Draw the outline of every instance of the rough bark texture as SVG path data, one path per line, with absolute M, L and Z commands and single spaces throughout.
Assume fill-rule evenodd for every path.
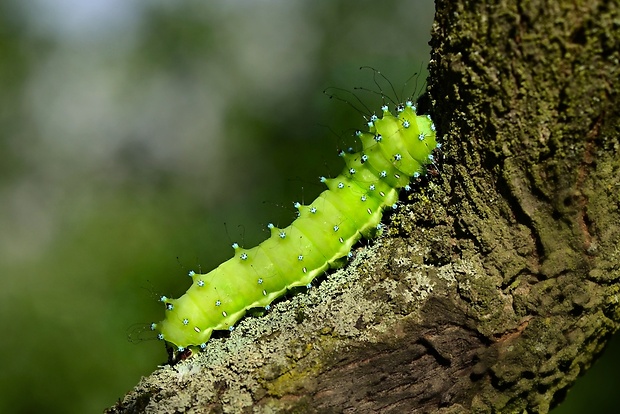
M 211 341 L 207 351 L 175 366 L 164 366 L 145 379 L 109 413 L 158 412 L 321 412 L 441 412 L 546 412 L 564 397 L 565 391 L 596 357 L 620 323 L 620 96 L 620 11 L 618 3 L 599 0 L 551 1 L 437 1 L 429 84 L 434 119 L 444 143 L 440 172 L 418 188 L 410 203 L 392 218 L 389 235 L 367 248 L 359 248 L 354 263 L 328 277 L 317 288 L 279 303 L 266 317 L 246 318 L 229 338 Z

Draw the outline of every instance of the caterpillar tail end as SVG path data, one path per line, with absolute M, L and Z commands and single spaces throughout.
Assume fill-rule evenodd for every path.
M 181 361 L 189 358 L 193 355 L 198 353 L 202 350 L 206 348 L 206 344 L 207 340 L 199 345 L 193 345 L 181 346 L 167 339 L 163 332 L 165 324 L 165 320 L 158 323 L 152 323 L 150 327 L 152 331 L 158 331 L 157 338 L 165 343 L 165 344 L 168 355 L 168 362 L 170 365 L 174 365 Z

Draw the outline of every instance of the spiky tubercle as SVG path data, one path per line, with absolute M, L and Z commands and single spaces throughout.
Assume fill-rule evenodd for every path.
M 373 115 L 368 123 L 369 131 L 356 133 L 362 144 L 362 151 L 351 154 L 343 154 L 346 166 L 342 173 L 333 179 L 321 178 L 328 188 L 309 205 L 295 204 L 299 215 L 288 227 L 280 229 L 270 224 L 271 236 L 254 248 L 244 249 L 234 244 L 235 256 L 205 275 L 190 272 L 193 282 L 186 293 L 177 299 L 161 298 L 166 308 L 165 320 L 150 326 L 159 333 L 158 337 L 173 345 L 178 353 L 188 348 L 204 348 L 214 330 L 232 330 L 236 322 L 251 308 L 265 307 L 292 288 L 309 285 L 312 280 L 330 268 L 341 266 L 343 257 L 348 255 L 352 247 L 361 237 L 370 238 L 374 236 L 380 223 L 384 209 L 396 203 L 400 189 L 409 187 L 410 179 L 424 173 L 425 166 L 433 160 L 432 152 L 437 146 L 434 124 L 428 116 L 418 116 L 412 103 L 397 107 L 396 116 L 384 105 L 381 119 Z

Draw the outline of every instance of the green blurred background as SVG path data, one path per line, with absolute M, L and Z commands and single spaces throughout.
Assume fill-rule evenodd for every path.
M 166 359 L 165 349 L 144 327 L 163 316 L 159 295 L 179 296 L 189 285 L 188 270 L 208 270 L 230 257 L 232 240 L 250 247 L 266 237 L 265 223 L 288 225 L 294 216 L 292 201 L 312 200 L 322 189 L 316 177 L 340 172 L 336 149 L 350 143 L 352 130 L 363 125 L 360 112 L 321 93 L 327 86 L 376 88 L 370 71 L 359 71 L 359 65 L 370 65 L 389 75 L 401 97 L 414 94 L 415 79 L 402 91 L 402 84 L 428 62 L 433 6 L 432 0 L 365 1 L 361 0 L 227 0 L 211 1 L 117 0 L 4 0 L 0 6 L 0 301 L 3 333 L 0 345 L 0 413 L 82 413 L 103 411 Z M 614 347 L 572 391 L 557 413 L 604 412 L 614 408 L 619 348 L 617 337 Z M 372 108 L 379 108 L 379 96 L 358 90 L 359 97 Z

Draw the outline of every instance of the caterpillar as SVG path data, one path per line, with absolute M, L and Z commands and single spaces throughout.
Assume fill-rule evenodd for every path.
M 191 272 L 192 286 L 178 299 L 160 297 L 165 306 L 165 317 L 161 322 L 151 324 L 151 329 L 158 332 L 157 337 L 171 346 L 174 353 L 181 354 L 204 349 L 213 332 L 217 330 L 233 330 L 235 325 L 251 308 L 269 308 L 271 303 L 291 289 L 310 285 L 315 278 L 331 268 L 341 267 L 351 253 L 351 248 L 363 237 L 370 240 L 380 230 L 383 210 L 396 204 L 401 189 L 411 190 L 410 179 L 419 177 L 433 160 L 433 151 L 441 146 L 436 141 L 435 127 L 430 116 L 417 115 L 415 106 L 411 101 L 395 106 L 393 114 L 387 105 L 382 106 L 382 117 L 373 115 L 367 120 L 368 132 L 356 131 L 355 135 L 361 141 L 362 150 L 355 153 L 339 152 L 347 167 L 335 178 L 319 178 L 328 187 L 309 205 L 294 203 L 298 217 L 287 227 L 281 229 L 269 223 L 270 237 L 254 248 L 245 249 L 233 243 L 234 256 L 206 274 Z

